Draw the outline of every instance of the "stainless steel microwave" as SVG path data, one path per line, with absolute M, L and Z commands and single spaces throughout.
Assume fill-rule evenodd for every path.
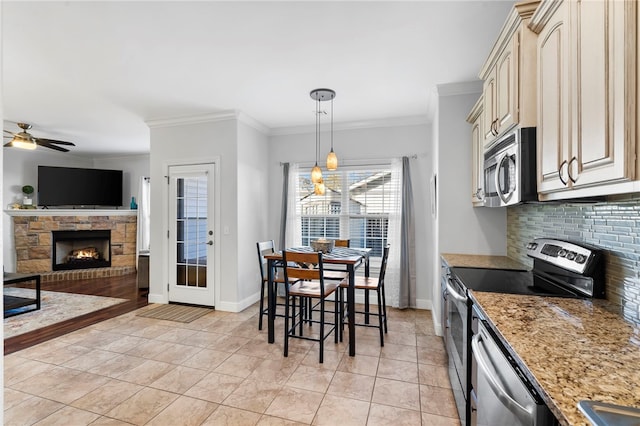
M 488 207 L 500 207 L 513 205 L 528 201 L 537 201 L 536 168 L 536 127 L 527 127 L 525 128 L 515 128 L 487 147 L 484 154 L 484 205 Z

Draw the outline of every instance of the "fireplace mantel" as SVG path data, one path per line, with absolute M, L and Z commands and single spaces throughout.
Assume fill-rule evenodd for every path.
M 131 215 L 137 216 L 139 210 L 119 209 L 8 209 L 3 211 L 8 215 L 14 217 L 21 216 L 133 216 Z

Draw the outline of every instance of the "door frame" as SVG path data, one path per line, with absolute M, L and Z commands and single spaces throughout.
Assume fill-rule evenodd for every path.
M 171 198 L 169 180 L 169 168 L 173 166 L 194 166 L 213 163 L 214 167 L 214 183 L 213 187 L 214 195 L 214 199 L 213 222 L 210 227 L 214 232 L 213 238 L 214 244 L 213 269 L 214 291 L 214 307 L 220 306 L 220 263 L 221 242 L 220 221 L 221 216 L 220 195 L 221 188 L 220 181 L 220 170 L 221 168 L 219 156 L 208 156 L 210 157 L 188 158 L 172 161 L 167 161 L 163 163 L 163 179 L 164 189 L 162 192 L 162 223 L 164 236 L 163 234 L 160 239 L 162 248 L 162 261 L 164 265 L 162 269 L 162 292 L 164 303 L 169 303 L 169 277 L 173 270 L 174 265 L 167 261 L 169 257 L 170 250 L 168 233 L 170 228 L 169 221 L 170 211 L 169 203 L 172 202 Z

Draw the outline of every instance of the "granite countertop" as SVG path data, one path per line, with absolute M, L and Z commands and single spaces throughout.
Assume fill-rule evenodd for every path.
M 577 407 L 578 401 L 586 399 L 640 408 L 640 328 L 623 320 L 606 301 L 502 294 L 471 291 L 471 296 L 492 324 L 515 359 L 523 365 L 543 398 L 562 425 L 591 425 Z
M 441 253 L 442 258 L 445 260 L 450 267 L 469 267 L 495 269 L 531 270 L 531 268 L 526 265 L 521 263 L 506 256 L 484 255 L 459 254 L 447 253 Z

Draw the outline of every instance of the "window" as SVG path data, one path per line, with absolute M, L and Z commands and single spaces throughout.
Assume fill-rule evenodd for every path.
M 297 212 L 301 220 L 302 245 L 309 245 L 312 239 L 321 238 L 349 238 L 351 247 L 372 248 L 371 257 L 380 257 L 388 239 L 389 218 L 396 208 L 398 190 L 397 185 L 391 178 L 391 167 L 360 169 L 343 167 L 335 172 L 324 171 L 323 176 L 326 189 L 324 195 L 315 195 L 310 178 L 310 171 L 299 172 L 297 182 Z

